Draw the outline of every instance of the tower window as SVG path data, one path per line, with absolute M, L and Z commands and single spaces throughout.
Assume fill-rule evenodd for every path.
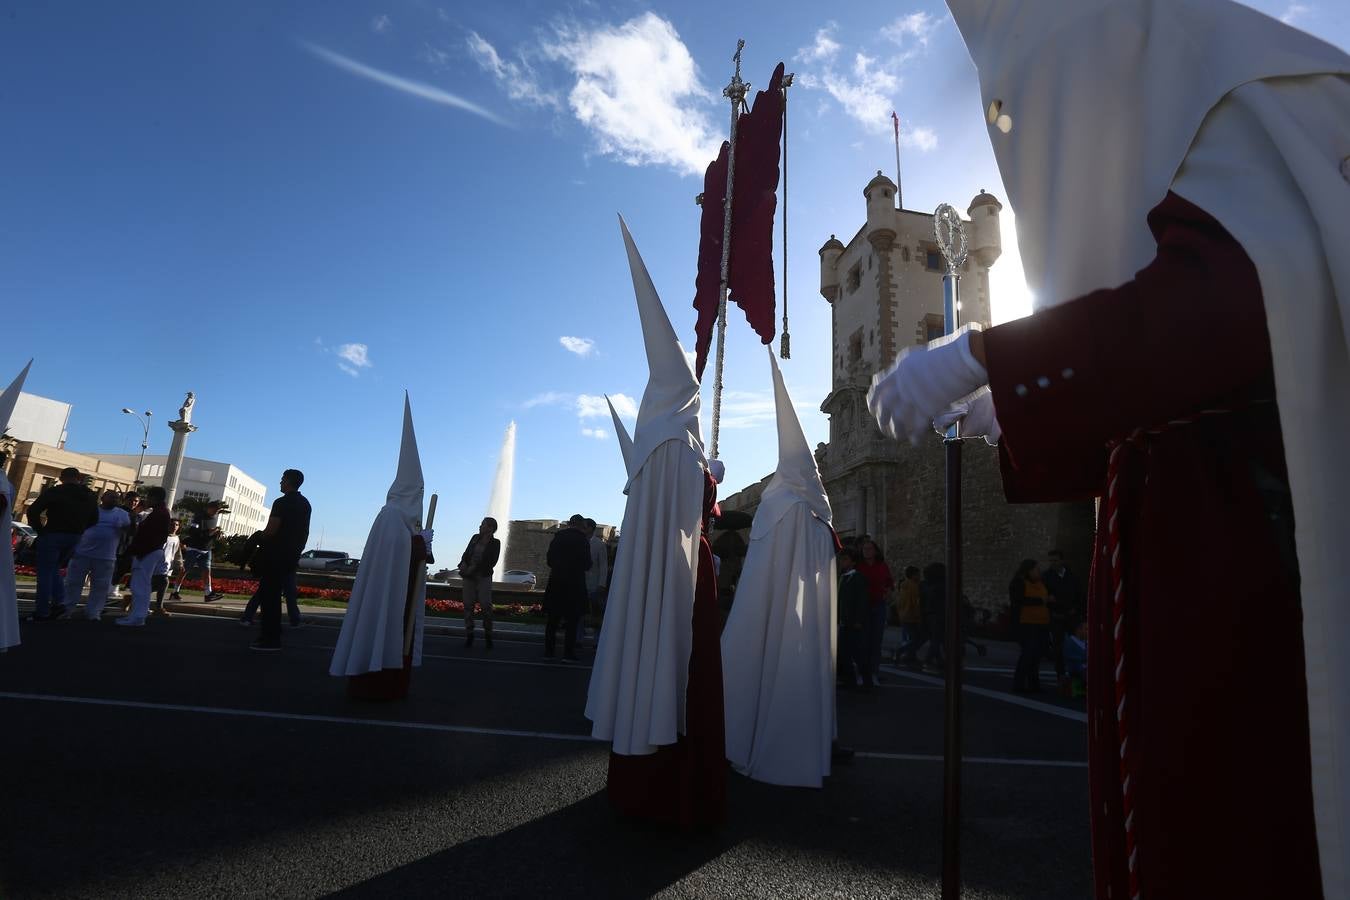
M 849 270 L 847 277 L 846 286 L 848 293 L 854 293 L 859 289 L 861 281 L 861 260 Z
M 863 333 L 861 327 L 850 337 L 849 346 L 849 362 L 850 366 L 860 363 L 862 358 L 863 340 Z
M 943 316 L 932 313 L 928 313 L 922 323 L 926 334 L 925 343 L 943 336 L 945 329 L 945 321 Z
M 925 267 L 931 271 L 941 271 L 945 272 L 945 266 L 940 251 L 934 249 L 926 250 Z

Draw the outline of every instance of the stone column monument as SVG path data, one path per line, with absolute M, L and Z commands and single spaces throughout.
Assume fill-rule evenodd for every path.
M 179 412 L 178 419 L 167 423 L 174 433 L 165 468 L 162 484 L 166 494 L 166 504 L 172 510 L 185 452 L 187 436 L 198 429 L 191 422 L 192 409 L 195 404 L 195 394 L 189 390 Z

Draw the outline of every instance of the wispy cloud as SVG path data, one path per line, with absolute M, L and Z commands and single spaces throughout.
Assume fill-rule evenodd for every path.
M 817 31 L 813 44 L 798 51 L 797 59 L 808 64 L 809 68 L 799 74 L 798 81 L 805 89 L 823 91 L 833 98 L 844 112 L 873 134 L 881 134 L 891 129 L 891 111 L 900 107 L 898 99 L 904 84 L 901 71 L 905 63 L 925 52 L 934 33 L 945 20 L 921 11 L 897 18 L 881 30 L 882 37 L 900 49 L 885 55 L 858 51 L 853 54 L 851 65 L 840 66 L 841 44 L 836 38 L 837 25 L 831 22 Z M 907 122 L 901 117 L 901 144 L 921 152 L 928 152 L 938 147 L 938 136 L 932 127 Z
M 537 73 L 523 53 L 515 60 L 504 60 L 493 45 L 474 31 L 470 31 L 467 40 L 470 53 L 483 70 L 491 74 L 509 98 L 532 106 L 558 108 L 562 105 L 559 96 L 541 87 Z
M 358 377 L 362 369 L 371 368 L 374 364 L 369 360 L 368 345 L 361 343 L 347 343 L 338 346 L 335 351 L 339 359 L 338 366 L 341 370 L 354 377 Z
M 916 47 L 926 49 L 933 34 L 946 19 L 935 17 L 923 10 L 899 18 L 881 29 L 882 36 L 904 49 L 913 51 Z
M 588 28 L 572 24 L 555 25 L 554 34 L 542 47 L 544 57 L 565 64 L 576 80 L 566 99 L 576 119 L 591 132 L 598 152 L 631 165 L 667 165 L 686 175 L 700 175 L 716 154 L 720 140 L 709 116 L 717 98 L 701 84 L 693 59 L 671 22 L 649 11 L 622 24 Z
M 509 127 L 509 123 L 490 111 L 467 100 L 428 84 L 401 77 L 367 65 L 317 45 L 301 40 L 300 45 L 316 57 L 342 70 L 401 92 L 439 104 L 469 112 L 500 125 Z
M 521 404 L 523 408 L 528 409 L 543 406 L 568 406 L 574 402 L 574 395 L 555 391 L 549 391 L 532 396 Z
M 1295 25 L 1299 20 L 1305 18 L 1313 9 L 1309 5 L 1298 3 L 1291 3 L 1279 17 L 1282 22 L 1289 25 Z
M 583 427 L 580 432 L 584 436 L 600 440 L 608 439 L 610 435 L 608 431 L 602 428 L 589 428 Z
M 390 18 L 387 14 L 381 14 L 372 18 L 370 26 L 374 32 L 383 34 L 389 31 L 392 27 L 392 22 Z
M 576 409 L 578 418 L 582 420 L 599 417 L 607 418 L 611 415 L 604 395 L 598 395 L 580 394 L 576 399 Z M 637 402 L 631 397 L 622 393 L 614 393 L 609 395 L 609 399 L 621 417 L 636 418 L 638 411 Z
M 447 68 L 452 55 L 446 50 L 436 47 L 429 43 L 425 43 L 422 50 L 417 54 L 417 58 L 439 71 Z
M 797 57 L 805 62 L 824 62 L 832 60 L 837 54 L 841 46 L 832 36 L 837 29 L 837 23 L 831 21 L 816 31 L 812 44 L 808 47 L 799 49 Z
M 593 340 L 588 338 L 568 336 L 561 336 L 559 341 L 563 348 L 576 355 L 582 357 L 587 357 L 595 352 L 595 344 Z

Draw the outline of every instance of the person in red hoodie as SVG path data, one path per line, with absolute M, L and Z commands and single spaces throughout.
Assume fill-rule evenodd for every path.
M 886 626 L 887 596 L 894 587 L 894 579 L 879 547 L 871 538 L 867 537 L 860 543 L 860 557 L 857 561 L 856 570 L 866 578 L 868 593 L 868 613 L 866 623 L 864 653 L 869 670 L 878 679 L 882 645 Z
M 132 594 L 132 608 L 128 615 L 117 619 L 115 625 L 138 627 L 145 624 L 149 609 L 152 581 L 158 565 L 163 559 L 163 549 L 170 531 L 171 518 L 166 502 L 165 490 L 161 487 L 155 486 L 147 489 L 145 501 L 151 510 L 138 526 L 128 552 L 132 562 L 130 585 Z

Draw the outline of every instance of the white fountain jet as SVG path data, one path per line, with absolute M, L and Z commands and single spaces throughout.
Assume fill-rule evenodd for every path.
M 516 434 L 516 423 L 512 420 L 506 428 L 499 457 L 486 514 L 498 522 L 498 530 L 496 536 L 500 542 L 498 581 L 506 568 L 508 557 L 509 518 L 513 483 Z

